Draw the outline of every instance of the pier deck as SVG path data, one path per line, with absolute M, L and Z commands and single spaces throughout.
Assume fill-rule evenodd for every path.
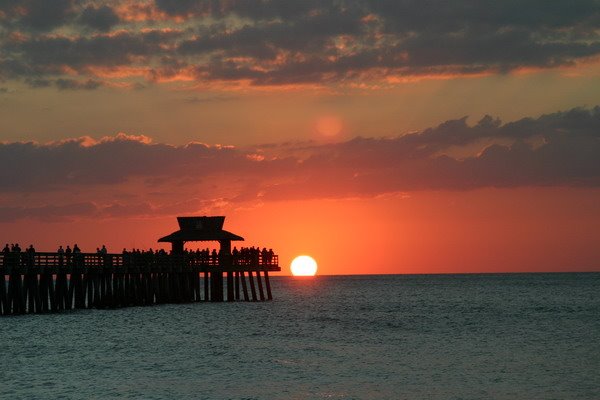
M 277 255 L 264 257 L 260 254 L 251 258 L 235 258 L 230 254 L 223 254 L 218 257 L 201 258 L 194 253 L 173 255 L 153 253 L 102 254 L 78 253 L 69 256 L 56 253 L 37 252 L 33 254 L 27 253 L 0 253 L 0 276 L 4 279 L 0 284 L 0 315 L 53 312 L 81 308 L 111 308 L 169 303 L 183 303 L 203 301 L 222 301 L 226 300 L 261 301 L 272 299 L 269 272 L 280 271 Z

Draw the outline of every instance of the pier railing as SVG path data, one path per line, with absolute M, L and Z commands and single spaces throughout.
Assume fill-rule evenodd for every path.
M 132 269 L 149 269 L 155 272 L 164 271 L 174 268 L 184 268 L 201 271 L 218 269 L 224 271 L 257 270 L 280 271 L 278 255 L 266 255 L 240 256 L 224 255 L 203 257 L 194 253 L 178 255 L 155 253 L 136 253 L 114 254 L 83 253 L 65 254 L 53 252 L 42 252 L 30 253 L 24 252 L 12 253 L 0 253 L 0 274 L 7 274 L 14 270 L 34 272 L 50 271 L 55 273 L 61 271 L 68 273 L 74 270 L 81 271 L 90 268 L 110 268 L 122 272 Z

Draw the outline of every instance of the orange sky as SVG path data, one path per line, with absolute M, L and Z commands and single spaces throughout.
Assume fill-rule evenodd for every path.
M 246 237 L 246 244 L 272 247 L 279 255 L 285 274 L 293 256 L 305 253 L 318 259 L 320 274 L 358 274 L 547 271 L 600 271 L 600 25 L 600 11 L 596 2 L 556 1 L 551 8 L 532 2 L 444 2 L 351 0 L 343 2 L 108 0 L 102 2 L 65 0 L 47 7 L 40 1 L 0 2 L 0 241 L 47 250 L 76 242 L 87 252 L 105 243 L 112 252 L 126 247 L 157 248 L 156 239 L 176 229 L 176 215 L 227 215 L 225 228 Z
M 225 228 L 246 238 L 246 242 L 236 244 L 273 247 L 280 255 L 282 274 L 289 274 L 289 264 L 296 255 L 309 254 L 319 262 L 319 274 L 362 274 L 557 271 L 597 271 L 600 221 L 600 190 L 578 190 L 563 188 L 528 188 L 524 189 L 488 189 L 465 192 L 419 192 L 368 199 L 292 201 L 270 203 L 251 209 L 238 209 L 227 213 Z M 118 252 L 123 247 L 158 248 L 157 238 L 178 229 L 174 217 L 163 218 L 87 220 L 67 223 L 43 223 L 32 221 L 4 224 L 5 230 L 12 232 L 11 239 L 27 245 L 33 241 L 38 249 L 51 250 L 57 245 L 77 242 L 84 251 L 93 251 L 103 243 L 112 251 Z M 216 244 L 189 243 L 190 248 Z

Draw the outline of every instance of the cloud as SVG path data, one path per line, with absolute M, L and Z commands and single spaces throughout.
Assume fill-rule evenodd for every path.
M 170 215 L 183 212 L 198 212 L 204 208 L 213 206 L 213 202 L 208 201 L 188 200 L 156 205 L 146 202 L 135 202 L 127 204 L 116 202 L 101 204 L 92 201 L 59 205 L 25 206 L 20 205 L 4 207 L 0 207 L 0 223 L 9 223 L 24 219 L 36 219 L 48 222 L 60 222 L 71 221 L 80 219 L 101 218 L 155 217 L 165 215 Z
M 73 14 L 73 0 L 55 0 L 51 1 L 41 0 L 4 0 L 0 2 L 0 12 L 4 14 L 5 18 L 0 18 L 0 23 L 19 29 L 30 29 L 34 31 L 48 31 L 67 23 Z
M 49 190 L 80 185 L 115 184 L 123 182 L 132 177 L 156 177 L 197 176 L 204 173 L 228 172 L 236 168 L 251 167 L 244 154 L 231 148 L 193 143 L 179 147 L 163 144 L 153 144 L 143 135 L 137 136 L 121 134 L 111 138 L 104 138 L 98 141 L 86 137 L 58 142 L 45 145 L 31 142 L 22 142 L 0 144 L 0 181 L 5 190 Z M 29 165 L 26 160 L 34 162 Z
M 240 96 L 226 95 L 213 95 L 209 96 L 202 96 L 204 97 L 196 96 L 190 96 L 183 99 L 184 102 L 190 104 L 214 103 L 217 102 L 228 102 L 238 100 Z
M 60 90 L 73 90 L 77 89 L 92 90 L 99 88 L 103 83 L 90 79 L 86 80 L 88 81 L 82 82 L 71 79 L 62 79 L 56 79 L 55 83 L 56 87 Z
M 80 15 L 79 22 L 85 26 L 98 31 L 105 32 L 109 30 L 120 22 L 120 18 L 112 8 L 106 5 L 98 7 L 95 7 L 90 5 L 85 8 Z
M 26 218 L 39 219 L 50 222 L 69 220 L 73 218 L 92 216 L 97 210 L 95 204 L 91 203 L 74 203 L 56 206 L 54 205 L 47 205 L 36 207 L 13 206 L 9 207 L 0 207 L 0 222 L 11 222 Z
M 448 121 L 421 131 L 390 138 L 356 138 L 344 142 L 324 144 L 310 143 L 292 143 L 241 148 L 193 143 L 183 146 L 156 143 L 146 136 L 121 134 L 97 140 L 87 137 L 46 144 L 17 142 L 0 144 L 0 195 L 5 199 L 4 218 L 24 216 L 55 215 L 66 208 L 48 208 L 35 202 L 45 198 L 63 202 L 65 192 L 72 193 L 71 200 L 81 204 L 97 203 L 105 206 L 85 211 L 107 215 L 145 215 L 155 213 L 175 213 L 183 207 L 182 199 L 186 200 L 185 210 L 209 209 L 215 205 L 287 200 L 378 196 L 383 194 L 421 190 L 467 190 L 490 187 L 557 186 L 600 187 L 600 106 L 590 109 L 579 108 L 505 123 L 488 115 L 470 126 L 465 117 Z M 23 193 L 38 193 L 24 199 Z
M 237 82 L 253 85 L 342 84 L 366 78 L 385 81 L 399 77 L 426 77 L 505 73 L 525 68 L 552 68 L 570 65 L 600 56 L 600 4 L 594 0 L 568 1 L 481 1 L 387 0 L 307 1 L 293 2 L 281 0 L 154 0 L 140 4 L 127 0 L 108 0 L 103 2 L 62 0 L 50 3 L 42 0 L 0 1 L 0 25 L 7 32 L 0 37 L 0 79 L 13 79 L 36 83 L 42 80 L 68 79 L 67 74 L 78 74 L 81 81 L 111 79 L 97 74 L 99 67 L 118 67 L 131 72 L 131 80 L 145 68 L 144 78 L 153 84 L 183 76 L 192 85 Z

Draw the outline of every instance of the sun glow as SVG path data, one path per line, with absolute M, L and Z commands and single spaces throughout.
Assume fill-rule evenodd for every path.
M 294 276 L 314 276 L 317 271 L 317 263 L 312 257 L 304 255 L 296 257 L 292 262 L 290 267 L 291 271 Z
M 332 137 L 338 135 L 342 131 L 343 127 L 343 122 L 339 117 L 335 116 L 323 116 L 316 121 L 316 125 L 315 127 L 317 132 L 322 135 L 328 137 Z

